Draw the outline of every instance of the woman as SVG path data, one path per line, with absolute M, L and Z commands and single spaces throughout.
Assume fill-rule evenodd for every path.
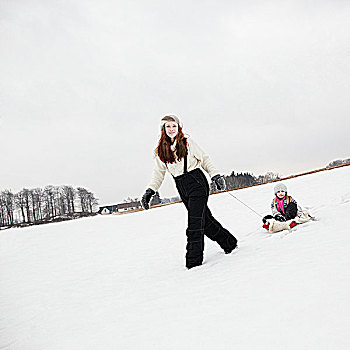
M 174 115 L 169 115 L 161 118 L 161 136 L 157 147 L 155 151 L 156 155 L 155 164 L 151 181 L 142 198 L 141 203 L 144 209 L 149 209 L 149 203 L 151 198 L 160 187 L 167 171 L 174 177 L 175 183 L 181 198 L 188 211 L 188 227 L 186 231 L 187 238 L 186 255 L 186 267 L 190 269 L 203 263 L 204 235 L 217 242 L 227 255 L 237 247 L 237 240 L 228 230 L 224 229 L 221 225 L 212 215 L 207 205 L 209 193 L 209 187 L 207 179 L 200 169 L 200 165 L 207 172 L 215 183 L 219 190 L 223 190 L 226 188 L 224 179 L 213 165 L 208 157 L 191 138 L 186 138 L 183 133 L 181 124 L 178 118 Z

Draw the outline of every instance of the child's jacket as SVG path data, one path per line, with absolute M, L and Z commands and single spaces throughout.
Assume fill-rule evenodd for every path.
M 278 214 L 285 214 L 286 210 L 287 207 L 289 203 L 293 203 L 297 206 L 298 210 L 297 216 L 300 216 L 302 213 L 302 209 L 297 203 L 291 196 L 286 195 L 283 200 L 283 208 L 278 207 L 277 203 L 278 201 L 276 195 L 274 198 L 271 204 L 272 215 L 274 216 Z

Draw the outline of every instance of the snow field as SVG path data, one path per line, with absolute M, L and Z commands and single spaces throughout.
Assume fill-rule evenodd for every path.
M 350 349 L 350 300 L 349 248 L 350 166 L 285 181 L 291 195 L 304 207 L 308 208 L 319 220 L 301 225 L 291 231 L 271 235 L 261 228 L 261 218 L 226 193 L 210 196 L 209 205 L 215 217 L 239 239 L 239 249 L 226 256 L 214 242 L 206 240 L 204 265 L 188 271 L 184 268 L 186 211 L 181 203 L 132 214 L 116 216 L 103 216 L 21 229 L 13 229 L 0 232 L 0 349 L 16 350 L 163 349 L 299 349 Z M 231 192 L 238 198 L 263 215 L 268 213 L 273 194 L 274 183 Z

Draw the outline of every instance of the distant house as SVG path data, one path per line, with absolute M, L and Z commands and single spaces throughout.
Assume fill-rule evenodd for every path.
M 114 205 L 106 206 L 99 207 L 99 209 L 98 213 L 103 215 L 114 214 L 112 213 L 122 212 L 135 209 L 141 208 L 141 203 L 138 201 L 134 201 L 132 202 L 122 203 Z
M 118 205 L 112 205 L 108 206 L 105 206 L 99 207 L 99 209 L 98 213 L 103 215 L 110 214 L 114 213 L 118 211 Z
M 118 212 L 121 212 L 141 208 L 141 203 L 138 201 L 132 201 L 134 202 L 121 203 L 117 205 L 118 207 Z

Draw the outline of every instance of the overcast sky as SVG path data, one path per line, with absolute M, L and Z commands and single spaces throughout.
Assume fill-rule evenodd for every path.
M 83 186 L 96 194 L 101 205 L 118 203 L 129 196 L 138 198 L 149 184 L 154 162 L 153 152 L 158 140 L 160 118 L 168 113 L 177 114 L 183 121 L 184 129 L 210 156 L 215 166 L 225 174 L 235 171 L 247 171 L 259 175 L 270 171 L 288 175 L 325 166 L 332 160 L 350 157 L 349 117 L 350 105 L 350 2 L 334 0 L 238 1 L 195 1 L 41 0 L 0 0 L 0 143 L 1 155 L 0 190 L 9 189 L 15 192 L 23 188 L 43 187 L 49 184 Z M 176 190 L 169 175 L 160 191 L 161 197 L 175 195 Z

